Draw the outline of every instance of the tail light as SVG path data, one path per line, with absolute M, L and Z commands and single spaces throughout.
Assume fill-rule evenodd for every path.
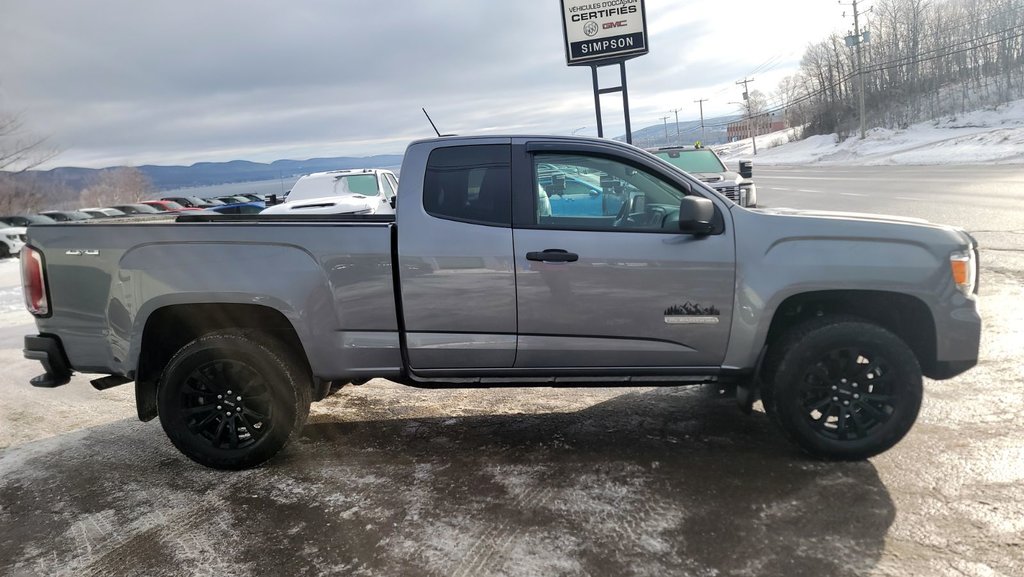
M 23 290 L 26 307 L 31 314 L 44 317 L 49 315 L 49 306 L 47 294 L 43 255 L 37 250 L 27 245 L 22 248 L 21 255 L 21 269 Z

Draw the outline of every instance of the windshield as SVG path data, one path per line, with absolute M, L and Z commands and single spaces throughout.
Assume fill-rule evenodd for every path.
M 180 210 L 184 208 L 184 206 L 174 201 L 162 201 L 162 205 L 168 209 L 173 210 Z
M 697 150 L 675 150 L 654 152 L 654 154 L 673 165 L 687 172 L 694 173 L 713 173 L 726 172 L 726 169 L 716 155 L 710 150 L 699 149 Z
M 377 176 L 373 174 L 362 174 L 346 176 L 340 178 L 335 188 L 335 194 L 341 194 L 352 193 L 373 196 L 378 194 Z

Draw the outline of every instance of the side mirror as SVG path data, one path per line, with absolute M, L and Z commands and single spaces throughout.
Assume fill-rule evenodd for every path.
M 680 202 L 679 219 L 679 228 L 682 233 L 698 236 L 709 235 L 713 230 L 714 226 L 713 222 L 715 210 L 711 200 L 698 196 L 690 195 L 682 198 Z
M 753 162 L 750 160 L 744 160 L 739 162 L 739 174 L 745 179 L 752 179 Z
M 389 200 L 389 203 L 392 209 L 396 208 L 397 195 L 393 195 Z

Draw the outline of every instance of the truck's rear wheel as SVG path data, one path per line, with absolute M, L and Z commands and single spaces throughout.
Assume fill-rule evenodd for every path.
M 769 393 L 762 396 L 766 409 L 787 435 L 808 453 L 821 458 L 849 460 L 865 459 L 888 450 L 905 436 L 915 422 L 922 400 L 922 378 L 920 366 L 913 352 L 900 338 L 882 327 L 859 319 L 822 317 L 792 329 L 775 348 L 768 365 Z
M 257 334 L 224 332 L 210 334 L 194 340 L 180 349 L 169 362 L 160 379 L 158 394 L 159 417 L 163 428 L 174 445 L 189 458 L 205 466 L 221 469 L 241 469 L 257 465 L 271 458 L 292 438 L 298 436 L 309 412 L 312 384 L 307 370 L 298 363 L 288 351 L 273 339 Z

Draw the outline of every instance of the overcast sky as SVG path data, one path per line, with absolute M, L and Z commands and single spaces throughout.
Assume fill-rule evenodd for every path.
M 248 1 L 140 0 L 29 0 L 3 2 L 0 19 L 0 109 L 21 113 L 32 130 L 48 136 L 63 152 L 46 167 L 173 164 L 240 159 L 259 161 L 402 152 L 409 140 L 433 135 L 419 107 L 426 107 L 442 131 L 463 134 L 504 132 L 570 134 L 597 135 L 589 67 L 566 67 L 559 0 L 333 0 Z M 707 98 L 705 116 L 735 113 L 742 90 L 733 83 L 747 75 L 756 78 L 751 87 L 771 94 L 780 78 L 795 71 L 806 45 L 848 27 L 835 0 L 793 0 L 789 2 L 646 0 L 650 53 L 627 63 L 631 117 L 634 130 L 660 122 L 670 109 L 680 108 L 679 121 L 698 118 L 697 98 Z M 606 137 L 624 133 L 619 94 L 603 96 Z M 618 68 L 603 69 L 602 85 L 617 84 Z

